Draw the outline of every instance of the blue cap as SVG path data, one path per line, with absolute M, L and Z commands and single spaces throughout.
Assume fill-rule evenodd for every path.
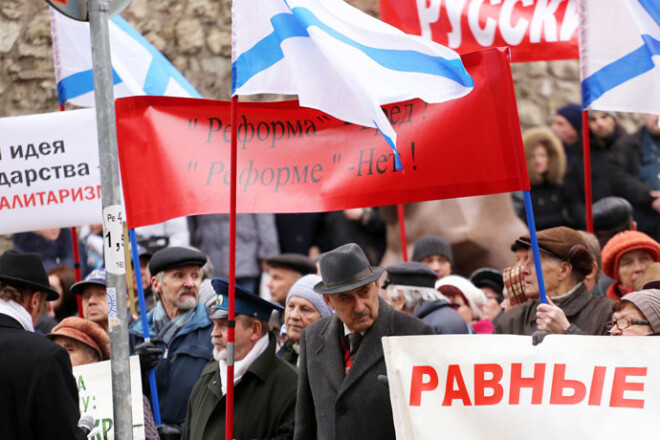
M 106 287 L 106 269 L 95 269 L 90 273 L 86 276 L 84 280 L 73 284 L 70 290 L 75 294 L 82 294 L 85 288 L 91 285 L 95 285 L 103 287 Z
M 271 314 L 273 310 L 283 311 L 284 307 L 266 300 L 237 285 L 235 287 L 235 314 L 239 314 L 267 321 L 270 320 Z M 217 301 L 210 314 L 209 319 L 224 319 L 228 317 L 228 297 L 229 285 L 228 280 L 221 278 L 212 278 L 212 285 L 217 295 Z

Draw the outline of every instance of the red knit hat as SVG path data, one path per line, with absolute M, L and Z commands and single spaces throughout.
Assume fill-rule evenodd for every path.
M 608 241 L 601 252 L 603 265 L 602 270 L 608 277 L 618 280 L 618 270 L 620 258 L 626 253 L 633 250 L 644 250 L 648 251 L 656 262 L 660 260 L 660 244 L 647 235 L 638 231 L 628 230 L 617 234 Z

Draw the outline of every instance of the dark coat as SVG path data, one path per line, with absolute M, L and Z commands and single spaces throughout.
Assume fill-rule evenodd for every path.
M 275 356 L 275 337 L 270 333 L 268 348 L 252 364 L 235 387 L 234 414 L 234 438 L 240 440 L 263 439 L 289 439 L 293 437 L 297 380 L 295 368 Z M 226 399 L 222 392 L 222 379 L 218 363 L 215 359 L 205 367 L 190 396 L 182 440 L 225 439 Z
M 434 301 L 428 301 L 419 306 L 412 315 L 420 319 L 434 330 L 435 334 L 469 334 L 470 332 L 468 325 L 458 313 L 451 308 L 448 301 L 442 299 Z
M 379 314 L 373 325 L 365 334 L 348 374 L 345 374 L 340 338 L 343 333 L 343 324 L 336 316 L 326 317 L 314 323 L 303 331 L 300 344 L 301 348 L 295 433 L 294 438 L 300 440 L 325 439 L 352 440 L 376 439 L 380 440 L 395 439 L 393 418 L 388 389 L 377 381 L 378 375 L 387 375 L 381 338 L 385 336 L 433 334 L 433 330 L 418 319 L 396 311 L 384 301 L 379 300 Z
M 592 201 L 594 203 L 601 199 L 615 194 L 612 177 L 614 173 L 610 159 L 612 146 L 624 133 L 617 127 L 615 133 L 606 139 L 598 140 L 592 136 L 590 151 L 591 173 Z M 585 229 L 585 196 L 584 173 L 584 162 L 581 147 L 581 153 L 568 163 L 568 171 L 565 177 L 563 188 L 570 216 L 576 229 Z M 544 229 L 537 221 L 537 230 Z
M 642 139 L 647 135 L 648 131 L 644 126 L 638 132 L 621 137 L 613 146 L 609 158 L 611 167 L 613 171 L 612 180 L 612 184 L 616 195 L 624 198 L 637 207 L 649 208 L 654 199 L 649 193 L 653 188 L 639 178 L 639 172 L 641 160 Z
M 612 182 L 616 195 L 627 199 L 634 207 L 633 217 L 637 222 L 638 230 L 646 233 L 656 240 L 660 240 L 660 214 L 650 206 L 655 199 L 650 194 L 651 190 L 660 190 L 660 152 L 660 136 L 654 136 L 649 133 L 646 127 L 642 127 L 638 132 L 621 138 L 614 145 L 610 156 L 611 166 L 613 171 Z
M 63 348 L 44 337 L 24 330 L 15 319 L 0 313 L 0 438 L 4 440 L 34 440 L 39 439 L 58 440 L 87 439 L 77 425 L 80 418 L 78 393 L 68 353 Z
M 611 318 L 613 301 L 608 298 L 595 296 L 590 294 L 582 282 L 576 291 L 558 305 L 564 312 L 571 325 L 564 334 L 601 335 L 608 335 L 606 324 Z M 499 334 L 531 335 L 537 330 L 536 317 L 536 311 L 540 301 L 532 300 L 507 311 L 498 319 L 494 333 Z
M 162 424 L 182 426 L 186 415 L 186 405 L 191 391 L 207 363 L 212 359 L 213 348 L 210 336 L 213 326 L 210 320 L 204 316 L 204 320 L 197 320 L 191 331 L 177 335 L 170 343 L 169 347 L 163 346 L 166 356 L 157 363 L 155 372 Z M 143 341 L 141 330 L 141 323 L 137 322 L 131 330 L 131 349 Z M 148 376 L 142 376 L 144 395 L 151 397 Z M 203 304 L 197 307 L 203 309 Z

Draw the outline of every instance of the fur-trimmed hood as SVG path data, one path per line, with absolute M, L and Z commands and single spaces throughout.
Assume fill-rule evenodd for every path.
M 562 143 L 549 127 L 537 127 L 527 130 L 523 134 L 523 140 L 530 182 L 532 186 L 541 184 L 545 181 L 554 184 L 560 183 L 563 179 L 566 172 L 566 155 Z M 544 177 L 536 173 L 532 165 L 532 154 L 534 147 L 539 144 L 544 145 L 548 154 L 548 170 Z

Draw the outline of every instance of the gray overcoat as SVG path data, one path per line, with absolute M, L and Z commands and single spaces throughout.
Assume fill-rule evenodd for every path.
M 383 336 L 434 334 L 433 330 L 418 319 L 397 311 L 384 301 L 379 300 L 379 315 L 372 326 L 365 334 L 348 374 L 344 374 L 343 352 L 339 340 L 343 333 L 343 323 L 335 316 L 327 317 L 314 323 L 303 331 L 300 344 L 301 349 L 294 439 L 303 440 L 321 439 L 354 440 L 376 439 L 380 440 L 395 439 L 395 433 L 388 389 L 377 380 L 378 375 L 387 375 L 381 340 Z

